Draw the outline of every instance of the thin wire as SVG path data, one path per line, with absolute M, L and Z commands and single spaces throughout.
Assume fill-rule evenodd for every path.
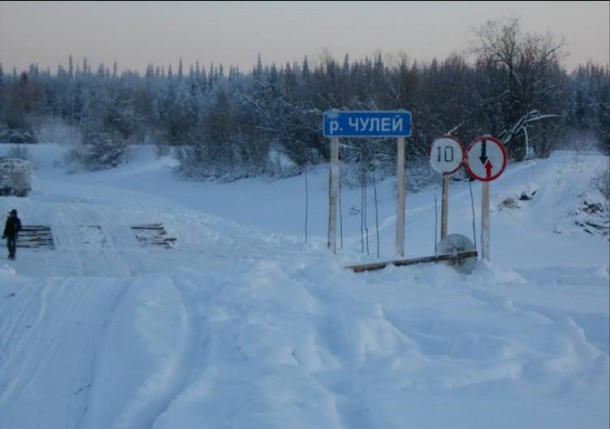
M 342 204 L 342 188 L 341 181 L 340 178 L 338 182 L 339 192 L 339 216 L 340 236 L 340 248 L 343 249 L 343 225 Z
M 373 168 L 372 175 L 374 193 L 375 211 L 376 236 L 377 252 L 377 260 L 380 256 L 380 248 L 379 225 L 378 203 L 377 194 L 377 189 L 375 172 L 377 167 L 376 168 L 376 164 Z
M 307 165 L 305 168 L 305 223 L 304 227 L 305 233 L 305 242 L 308 242 L 308 221 L 309 201 L 308 182 L 308 178 Z
M 437 253 L 438 231 L 438 217 L 437 200 L 437 196 L 435 193 L 434 197 L 435 205 L 435 225 L 434 244 L 434 248 L 435 256 Z

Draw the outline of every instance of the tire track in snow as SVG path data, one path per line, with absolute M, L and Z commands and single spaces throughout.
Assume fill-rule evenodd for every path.
M 206 325 L 204 318 L 208 316 L 204 314 L 199 315 L 198 304 L 200 297 L 195 296 L 193 292 L 197 286 L 172 279 L 172 283 L 180 295 L 183 304 L 185 309 L 186 320 L 186 324 L 189 334 L 185 343 L 185 347 L 181 357 L 179 366 L 180 370 L 178 375 L 172 388 L 168 390 L 164 407 L 159 407 L 159 411 L 150 427 L 157 427 L 156 423 L 163 417 L 170 408 L 176 399 L 182 395 L 205 369 L 208 357 L 208 348 L 210 340 L 210 335 L 209 331 L 205 331 Z
M 49 427 L 61 427 L 70 428 L 79 427 L 79 420 L 87 409 L 86 387 L 92 382 L 91 362 L 95 360 L 95 343 L 99 338 L 97 334 L 103 327 L 105 315 L 110 311 L 120 285 L 104 279 L 79 279 L 69 278 L 38 282 L 25 286 L 17 292 L 8 317 L 2 321 L 2 338 L 8 338 L 3 346 L 10 351 L 0 364 L 0 374 L 13 374 L 8 383 L 1 379 L 0 412 L 5 427 L 28 427 L 43 414 Z M 48 395 L 47 386 L 53 386 L 54 395 Z M 32 413 L 32 403 L 36 404 L 36 413 Z M 12 405 L 7 410 L 3 405 L 8 403 Z
M 99 358 L 92 387 L 91 411 L 86 417 L 86 428 L 149 429 L 184 389 L 188 382 L 198 357 L 197 350 L 200 340 L 194 320 L 192 305 L 171 277 L 140 277 L 129 285 L 129 290 L 118 306 L 110 322 L 98 354 Z M 125 375 L 117 387 L 109 383 L 119 373 Z M 106 403 L 102 403 L 98 398 L 106 398 Z

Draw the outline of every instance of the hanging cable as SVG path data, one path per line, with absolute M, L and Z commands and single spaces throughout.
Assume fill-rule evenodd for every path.
M 434 253 L 436 256 L 437 252 L 438 232 L 438 216 L 437 201 L 437 197 L 435 193 L 434 197 L 435 205 L 434 204 L 435 210 L 435 224 L 434 243 Z
M 307 244 L 308 240 L 308 222 L 309 202 L 308 181 L 308 169 L 306 164 L 304 172 L 305 174 L 305 223 L 304 227 L 305 237 L 305 241 Z
M 375 172 L 376 170 L 376 164 L 373 165 L 372 175 L 374 195 L 375 213 L 375 225 L 376 235 L 377 255 L 378 260 L 380 256 L 380 248 L 379 225 L 379 219 L 378 206 L 377 189 Z
M 342 188 L 341 181 L 339 178 L 339 184 L 338 182 L 339 190 L 339 217 L 340 237 L 340 248 L 343 249 L 343 224 L 342 203 Z
M 360 204 L 361 202 L 360 213 L 360 221 L 361 243 L 361 252 L 364 253 L 365 249 L 364 233 L 365 211 L 365 199 L 364 194 L 365 196 L 364 185 L 364 178 L 362 170 L 363 169 L 362 165 L 362 161 L 360 159 L 360 166 L 359 164 L 360 172 L 359 170 L 360 175 L 361 195 Z

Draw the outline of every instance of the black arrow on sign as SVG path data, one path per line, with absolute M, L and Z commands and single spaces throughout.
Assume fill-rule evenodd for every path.
M 480 159 L 483 165 L 485 166 L 486 163 L 488 158 L 487 159 L 486 152 L 486 140 L 483 140 L 482 143 Z

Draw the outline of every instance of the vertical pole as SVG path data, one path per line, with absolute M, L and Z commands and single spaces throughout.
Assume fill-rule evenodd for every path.
M 482 200 L 481 217 L 482 221 L 481 226 L 481 235 L 482 255 L 482 259 L 489 262 L 490 258 L 490 216 L 489 209 L 490 204 L 489 199 L 490 195 L 490 185 L 488 181 L 482 183 Z
M 334 254 L 336 252 L 336 237 L 337 215 L 337 206 L 339 183 L 339 137 L 332 137 L 330 144 L 330 166 L 329 189 L 329 216 L 328 239 L 328 246 Z
M 404 258 L 405 236 L 405 224 L 406 188 L 405 165 L 405 137 L 398 137 L 397 142 L 397 204 L 396 227 L 396 254 Z
M 441 240 L 445 239 L 447 235 L 448 225 L 448 197 L 449 177 L 448 173 L 443 175 L 442 198 L 441 223 Z

